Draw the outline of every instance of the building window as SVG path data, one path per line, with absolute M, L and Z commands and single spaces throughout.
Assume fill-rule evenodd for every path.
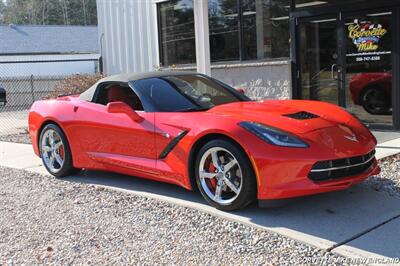
M 170 66 L 174 64 L 191 64 L 196 62 L 195 38 L 193 4 L 192 0 L 172 0 L 174 1 L 162 2 L 158 6 L 159 35 L 161 64 L 164 66 Z
M 290 37 L 289 30 L 289 18 L 290 0 L 241 0 L 242 4 L 243 38 L 243 55 L 244 59 L 249 60 L 286 57 L 289 57 L 289 41 Z
M 239 19 L 238 12 L 239 14 L 238 1 L 236 0 L 209 0 L 209 21 L 210 43 L 211 62 L 224 61 L 231 61 L 240 60 L 239 29 Z
M 209 8 L 210 53 L 212 62 L 266 59 L 273 58 L 289 57 L 289 18 L 290 0 L 209 0 Z M 164 66 L 169 66 L 173 64 L 181 64 L 196 63 L 194 24 L 194 17 L 192 0 L 173 0 L 158 4 L 158 10 L 160 34 L 160 47 L 161 61 Z

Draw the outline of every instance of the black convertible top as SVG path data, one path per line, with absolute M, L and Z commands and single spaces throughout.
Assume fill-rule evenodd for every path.
M 133 73 L 121 74 L 107 77 L 99 81 L 100 82 L 108 82 L 113 81 L 118 82 L 122 82 L 126 83 L 130 81 L 135 81 L 143 79 L 152 78 L 171 76 L 190 75 L 196 75 L 200 74 L 195 72 L 181 71 L 155 71 L 153 72 Z
M 97 88 L 100 84 L 105 83 L 109 83 L 113 82 L 118 83 L 127 83 L 132 81 L 136 81 L 144 79 L 162 77 L 172 76 L 191 75 L 199 75 L 199 73 L 186 71 L 154 71 L 156 72 L 133 73 L 129 73 L 110 76 L 104 78 L 100 80 L 86 91 L 81 94 L 80 97 L 81 100 L 92 101 Z

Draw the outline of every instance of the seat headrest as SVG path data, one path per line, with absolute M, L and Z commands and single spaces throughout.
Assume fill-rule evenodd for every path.
M 107 89 L 107 96 L 108 102 L 112 102 L 121 101 L 127 103 L 129 102 L 129 98 L 123 87 L 121 87 L 117 85 L 113 86 L 112 86 Z

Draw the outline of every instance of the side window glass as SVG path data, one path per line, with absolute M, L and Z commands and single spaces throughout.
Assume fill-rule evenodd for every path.
M 131 88 L 118 85 L 111 85 L 105 86 L 103 85 L 100 89 L 95 102 L 99 104 L 106 105 L 111 102 L 123 102 L 131 106 L 133 110 L 138 111 L 144 111 L 143 106 L 139 98 Z
M 196 105 L 186 98 L 181 94 L 166 80 L 159 78 L 151 78 L 138 81 L 135 83 L 135 87 L 141 91 L 141 95 L 143 95 L 147 98 L 156 106 L 159 111 L 164 112 L 172 112 L 179 111 L 196 107 Z

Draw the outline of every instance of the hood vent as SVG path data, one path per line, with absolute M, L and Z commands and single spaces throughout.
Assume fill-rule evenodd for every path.
M 300 120 L 305 120 L 319 118 L 319 116 L 305 111 L 302 111 L 297 113 L 284 115 L 285 116 L 293 119 Z

